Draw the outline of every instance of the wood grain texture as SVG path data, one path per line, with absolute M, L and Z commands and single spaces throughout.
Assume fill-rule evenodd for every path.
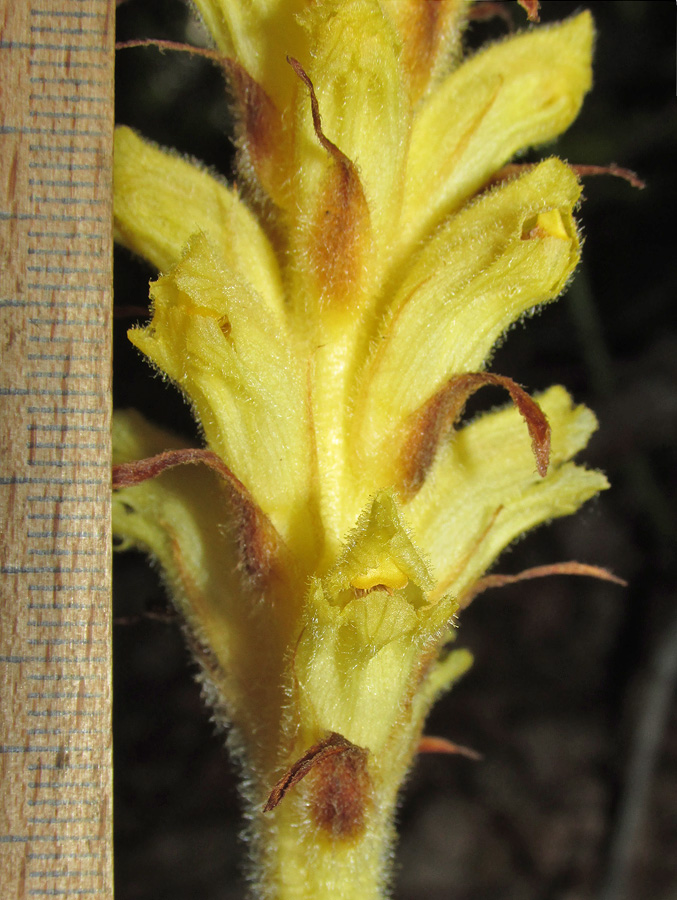
M 111 149 L 112 145 L 114 3 L 110 0 L 0 0 L 0 245 L 3 259 L 0 277 L 0 653 L 0 881 L 2 897 L 20 900 L 38 895 L 112 897 L 111 683 L 109 510 L 110 464 Z

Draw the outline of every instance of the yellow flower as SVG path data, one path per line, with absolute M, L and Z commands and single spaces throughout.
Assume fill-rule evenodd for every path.
M 229 741 L 241 764 L 250 820 L 256 891 L 268 898 L 376 898 L 387 886 L 394 805 L 431 704 L 471 663 L 465 650 L 447 651 L 457 611 L 480 589 L 482 576 L 509 543 L 530 527 L 573 511 L 607 485 L 604 476 L 571 463 L 596 426 L 594 415 L 556 386 L 534 401 L 509 378 L 483 372 L 494 346 L 513 322 L 560 294 L 579 260 L 580 245 L 573 213 L 581 193 L 575 172 L 555 157 L 507 178 L 499 171 L 520 150 L 552 140 L 573 121 L 591 82 L 592 20 L 586 11 L 555 27 L 528 30 L 460 62 L 462 30 L 470 5 L 462 0 L 254 0 L 195 0 L 222 58 L 237 110 L 240 184 L 228 186 L 200 167 L 118 128 L 115 149 L 115 225 L 118 239 L 163 273 L 151 286 L 152 320 L 129 334 L 131 341 L 184 393 L 201 428 L 206 450 L 196 450 L 129 411 L 116 416 L 114 434 L 117 467 L 114 529 L 124 545 L 146 548 L 161 566 L 198 660 L 208 701 L 230 726 Z M 508 390 L 512 404 L 453 430 L 469 395 L 487 383 Z

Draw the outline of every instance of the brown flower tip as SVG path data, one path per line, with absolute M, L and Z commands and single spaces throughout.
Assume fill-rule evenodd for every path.
M 420 488 L 433 461 L 440 441 L 458 419 L 471 395 L 484 386 L 491 385 L 502 387 L 508 391 L 513 402 L 524 419 L 530 435 L 538 472 L 542 477 L 546 474 L 549 461 L 551 433 L 547 418 L 536 402 L 512 379 L 488 373 L 467 373 L 454 377 L 412 416 L 408 428 L 408 436 L 401 453 L 401 467 L 403 474 L 401 489 L 405 496 L 411 496 Z
M 365 812 L 371 797 L 371 782 L 367 765 L 368 750 L 352 743 L 338 733 L 331 732 L 328 736 L 315 744 L 286 772 L 273 788 L 264 807 L 264 812 L 272 811 L 292 787 L 312 772 L 311 805 L 313 819 L 320 829 L 334 839 L 351 839 L 362 833 L 365 823 Z
M 243 568 L 251 580 L 257 581 L 270 575 L 280 555 L 282 542 L 274 526 L 256 503 L 247 489 L 217 454 L 210 450 L 194 448 L 184 448 L 164 452 L 153 457 L 113 466 L 112 477 L 113 490 L 136 485 L 159 475 L 168 469 L 181 465 L 202 463 L 212 469 L 224 480 L 231 490 L 231 498 L 238 526 L 238 538 Z

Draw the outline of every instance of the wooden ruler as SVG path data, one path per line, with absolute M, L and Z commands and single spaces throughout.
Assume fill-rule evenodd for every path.
M 111 683 L 109 516 L 110 454 L 109 440 L 110 372 L 112 87 L 114 11 L 113 0 L 0 0 L 0 387 L 0 799 L 0 896 L 5 900 L 46 897 L 112 896 Z

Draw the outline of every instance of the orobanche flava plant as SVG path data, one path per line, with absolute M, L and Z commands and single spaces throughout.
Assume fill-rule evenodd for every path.
M 184 393 L 200 426 L 205 447 L 196 448 L 129 411 L 115 416 L 114 529 L 121 544 L 146 549 L 161 568 L 200 668 L 204 691 L 242 769 L 254 895 L 263 898 L 379 898 L 387 893 L 398 791 L 419 747 L 428 708 L 471 663 L 467 651 L 450 648 L 457 614 L 481 590 L 506 578 L 484 575 L 504 548 L 527 529 L 574 511 L 608 484 L 603 475 L 571 462 L 595 429 L 595 417 L 556 386 L 534 399 L 508 377 L 485 371 L 492 349 L 511 324 L 561 293 L 579 260 L 580 244 L 574 214 L 581 192 L 576 171 L 554 156 L 534 165 L 506 165 L 518 151 L 552 140 L 573 121 L 591 84 L 592 21 L 587 11 L 553 27 L 532 28 L 462 60 L 461 34 L 472 5 L 461 0 L 194 0 L 229 82 L 237 119 L 238 184 L 228 185 L 198 166 L 120 127 L 115 143 L 115 227 L 119 241 L 151 262 L 162 274 L 151 285 L 152 319 L 128 334 L 133 344 Z M 468 397 L 487 384 L 506 390 L 509 404 L 457 428 Z M 541 570 L 593 574 L 591 567 L 565 564 Z

